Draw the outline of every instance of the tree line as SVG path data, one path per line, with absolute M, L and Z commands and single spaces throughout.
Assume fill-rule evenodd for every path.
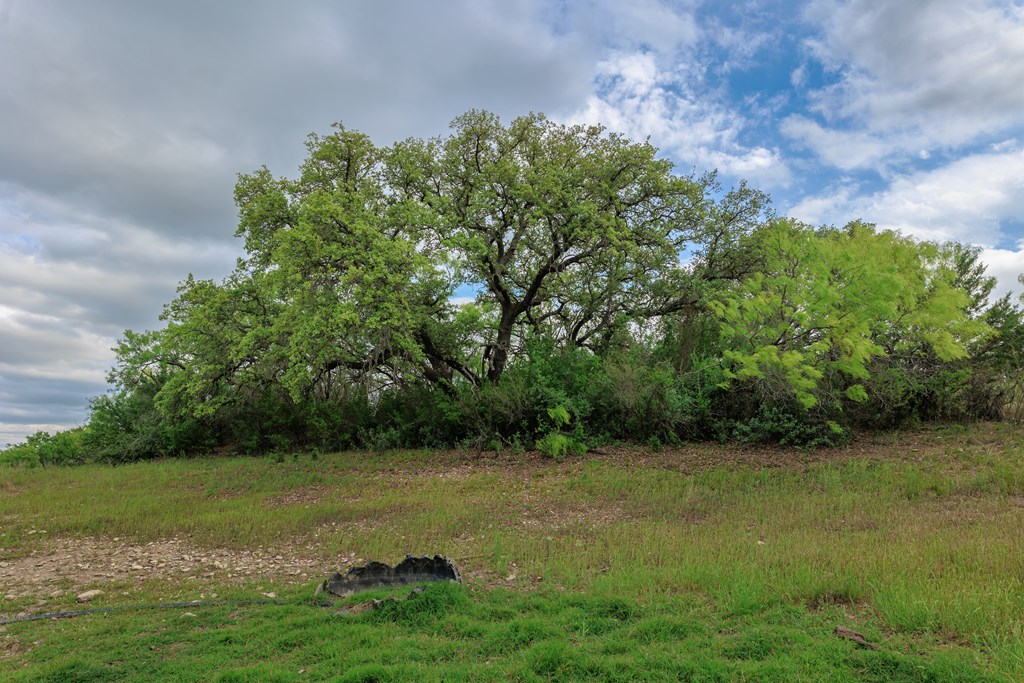
M 592 126 L 568 126 L 532 114 L 504 124 L 490 112 L 471 111 L 455 119 L 448 135 L 377 146 L 365 135 L 338 124 L 329 135 L 310 135 L 297 178 L 276 177 L 265 167 L 239 177 L 234 193 L 246 255 L 223 281 L 186 279 L 163 312 L 163 329 L 124 333 L 109 379 L 113 390 L 93 400 L 88 425 L 62 437 L 78 458 L 118 461 L 210 451 L 420 447 L 539 448 L 555 456 L 616 439 L 671 444 L 694 439 L 731 439 L 807 445 L 839 444 L 856 429 L 890 429 L 932 420 L 971 420 L 1018 416 L 1023 402 L 1024 310 L 1008 294 L 998 298 L 975 248 L 961 244 L 923 242 L 855 220 L 842 228 L 807 225 L 772 212 L 768 196 L 744 184 L 724 191 L 714 173 L 681 175 L 650 145 Z M 55 439 L 36 434 L 35 452 Z

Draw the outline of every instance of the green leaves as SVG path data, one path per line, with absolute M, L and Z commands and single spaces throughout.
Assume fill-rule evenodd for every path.
M 872 226 L 854 222 L 842 229 L 815 229 L 782 218 L 755 232 L 751 241 L 762 262 L 761 270 L 707 305 L 722 323 L 724 376 L 729 380 L 779 381 L 805 409 L 818 404 L 819 381 L 829 372 L 851 380 L 864 380 L 870 375 L 869 362 L 875 357 L 909 349 L 932 353 L 943 362 L 965 356 L 967 342 L 986 331 L 984 325 L 968 316 L 969 297 L 955 285 L 953 271 L 941 260 L 935 244 L 919 243 L 889 231 L 876 232 Z M 864 401 L 868 396 L 862 383 L 852 383 L 842 393 L 851 401 Z
M 679 426 L 704 435 L 737 434 L 743 422 L 788 425 L 814 412 L 817 427 L 861 404 L 864 413 L 899 373 L 953 379 L 909 382 L 891 406 L 914 406 L 922 391 L 960 397 L 971 372 L 945 365 L 966 362 L 972 350 L 999 374 L 1015 362 L 1019 311 L 1007 302 L 984 308 L 993 285 L 970 246 L 923 243 L 855 221 L 843 228 L 815 228 L 772 215 L 767 196 L 743 183 L 725 192 L 714 174 L 679 176 L 654 147 L 593 126 L 565 126 L 536 113 L 504 123 L 492 113 L 473 110 L 457 118 L 446 136 L 378 147 L 366 135 L 337 124 L 329 134 L 308 136 L 306 157 L 296 178 L 275 178 L 266 167 L 239 176 L 234 194 L 247 255 L 222 283 L 188 278 L 164 312 L 166 330 L 124 334 L 110 379 L 127 394 L 93 412 L 113 425 L 138 394 L 139 413 L 157 406 L 163 425 L 251 415 L 300 415 L 312 405 L 330 417 L 344 401 L 371 411 L 390 395 L 435 395 L 463 407 L 436 432 L 467 434 L 485 398 L 497 405 L 486 436 L 523 434 L 559 453 L 583 445 L 586 429 L 606 431 L 604 424 L 585 425 L 598 401 L 578 388 L 611 358 L 647 359 L 659 365 L 656 373 L 629 368 L 606 380 L 610 394 L 650 377 L 606 405 L 634 432 L 675 438 Z M 301 419 L 281 418 L 278 442 L 305 439 Z M 658 404 L 667 407 L 655 428 L 642 424 Z M 473 292 L 471 303 L 452 301 L 456 292 Z M 530 354 L 544 345 L 550 363 Z M 431 425 L 417 425 L 410 433 L 431 433 Z M 993 335 L 983 315 L 1002 331 Z
M 571 420 L 571 417 L 567 409 L 562 404 L 548 409 L 547 413 L 553 425 L 560 428 L 568 425 Z

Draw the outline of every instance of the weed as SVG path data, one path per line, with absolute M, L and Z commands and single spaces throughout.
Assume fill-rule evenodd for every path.
M 440 586 L 361 616 L 339 617 L 302 605 L 205 609 L 196 622 L 163 613 L 100 615 L 70 621 L 15 624 L 6 629 L 32 651 L 0 659 L 0 678 L 12 680 L 317 680 L 363 679 L 480 680 L 534 679 L 1007 681 L 1024 679 L 1024 615 L 1021 463 L 1024 445 L 1013 430 L 982 426 L 958 434 L 938 430 L 818 456 L 712 447 L 632 453 L 559 463 L 537 458 L 485 460 L 450 452 L 324 453 L 314 459 L 224 458 L 193 461 L 167 460 L 124 465 L 0 470 L 3 559 L 46 553 L 45 537 L 103 536 L 141 542 L 186 536 L 197 547 L 231 549 L 283 547 L 320 561 L 326 576 L 342 556 L 395 560 L 407 552 L 439 552 L 458 558 L 469 587 Z M 850 624 L 883 649 L 863 652 L 831 635 L 836 623 Z M 183 589 L 179 579 L 147 582 L 142 595 L 155 603 Z M 245 595 L 216 577 L 204 590 Z M 0 602 L 5 613 L 30 607 L 26 600 Z

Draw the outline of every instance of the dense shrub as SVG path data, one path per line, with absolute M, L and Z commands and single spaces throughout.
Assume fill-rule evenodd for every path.
M 755 415 L 744 421 L 722 422 L 720 434 L 743 443 L 777 443 L 781 445 L 812 448 L 838 445 L 848 442 L 851 433 L 837 422 L 826 417 L 822 414 L 809 411 L 798 404 L 787 405 L 762 405 Z
M 483 443 L 498 441 L 510 444 L 519 443 L 531 449 L 537 440 L 553 432 L 560 432 L 567 425 L 552 417 L 552 410 L 559 414 L 564 411 L 573 425 L 581 430 L 590 425 L 598 398 L 606 379 L 601 360 L 589 351 L 574 347 L 560 348 L 550 338 L 538 338 L 528 341 L 524 359 L 508 368 L 498 382 L 486 384 L 482 387 L 466 386 L 460 393 L 457 409 L 460 417 L 471 427 L 471 437 Z
M 51 434 L 41 431 L 29 436 L 24 443 L 14 445 L 0 451 L 0 465 L 7 465 L 31 467 L 54 465 L 71 465 L 83 463 L 90 459 L 90 451 L 83 445 L 88 431 L 83 426 L 73 429 Z
M 217 444 L 217 434 L 210 428 L 212 420 L 193 417 L 167 417 L 159 411 L 154 401 L 156 386 L 143 384 L 133 392 L 124 391 L 99 396 L 92 400 L 90 421 L 81 443 L 92 459 L 116 463 L 205 451 Z

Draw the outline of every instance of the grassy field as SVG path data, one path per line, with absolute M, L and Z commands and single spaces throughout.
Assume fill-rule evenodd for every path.
M 11 564 L 46 558 L 60 540 L 99 539 L 145 548 L 147 543 L 180 538 L 201 552 L 302 554 L 321 572 L 306 579 L 265 566 L 258 572 L 76 581 L 74 566 L 58 586 L 33 584 L 0 596 L 0 615 L 73 610 L 75 590 L 103 588 L 95 607 L 201 598 L 210 594 L 245 600 L 272 591 L 283 604 L 216 606 L 101 614 L 57 621 L 23 622 L 0 627 L 0 678 L 13 681 L 216 680 L 226 681 L 401 680 L 1024 681 L 1024 434 L 999 424 L 865 438 L 847 448 L 814 452 L 703 445 L 670 450 L 614 449 L 558 463 L 530 454 L 398 452 L 166 461 L 114 467 L 0 471 L 0 559 Z M 373 611 L 338 612 L 309 602 L 317 580 L 352 561 L 400 559 L 405 554 L 446 553 L 463 568 L 465 586 L 441 585 Z M 832 633 L 837 625 L 862 633 L 877 649 L 865 649 Z

